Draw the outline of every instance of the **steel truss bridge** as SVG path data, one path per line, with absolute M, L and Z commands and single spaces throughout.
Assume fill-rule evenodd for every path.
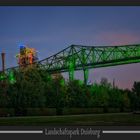
M 37 65 L 41 68 L 47 70 L 50 74 L 56 73 L 69 72 L 69 80 L 73 80 L 74 78 L 74 71 L 81 70 L 83 70 L 84 78 L 84 82 L 86 85 L 88 78 L 88 70 L 92 68 L 105 67 L 117 65 L 121 65 L 133 63 L 139 63 L 140 61 L 140 44 L 136 44 L 134 45 L 112 46 L 88 46 L 76 45 L 72 45 L 53 55 L 49 57 L 37 62 Z M 8 73 L 15 69 L 19 69 L 19 67 L 13 67 L 11 68 L 6 69 L 7 74 Z

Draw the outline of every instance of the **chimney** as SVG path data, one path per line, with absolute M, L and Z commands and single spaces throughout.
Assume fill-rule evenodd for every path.
M 5 53 L 3 52 L 1 53 L 2 61 L 2 72 L 6 71 L 5 70 Z

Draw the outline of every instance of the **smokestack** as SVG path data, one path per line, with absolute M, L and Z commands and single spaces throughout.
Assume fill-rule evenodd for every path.
M 5 53 L 3 52 L 1 53 L 2 61 L 2 72 L 6 71 L 5 70 Z

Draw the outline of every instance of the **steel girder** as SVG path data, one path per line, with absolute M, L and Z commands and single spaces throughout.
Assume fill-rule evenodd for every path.
M 71 45 L 71 46 L 54 55 L 43 60 L 38 62 L 39 66 L 46 69 L 51 73 L 59 71 L 60 72 L 66 72 L 70 70 L 70 69 L 79 70 L 94 68 L 107 66 L 120 65 L 124 64 L 135 63 L 140 62 L 140 45 L 134 45 L 114 46 L 105 46 L 99 47 L 91 46 Z

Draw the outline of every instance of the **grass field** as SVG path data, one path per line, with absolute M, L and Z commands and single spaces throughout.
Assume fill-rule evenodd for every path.
M 81 115 L 75 115 L 57 116 L 41 116 L 17 117 L 1 117 L 0 120 L 0 126 L 7 126 L 9 125 L 14 126 L 18 125 L 19 126 L 33 126 L 31 125 L 38 126 L 44 126 L 50 125 L 48 126 L 55 125 L 92 125 L 140 125 L 140 114 L 124 113 L 110 113 L 106 114 L 99 114 Z

